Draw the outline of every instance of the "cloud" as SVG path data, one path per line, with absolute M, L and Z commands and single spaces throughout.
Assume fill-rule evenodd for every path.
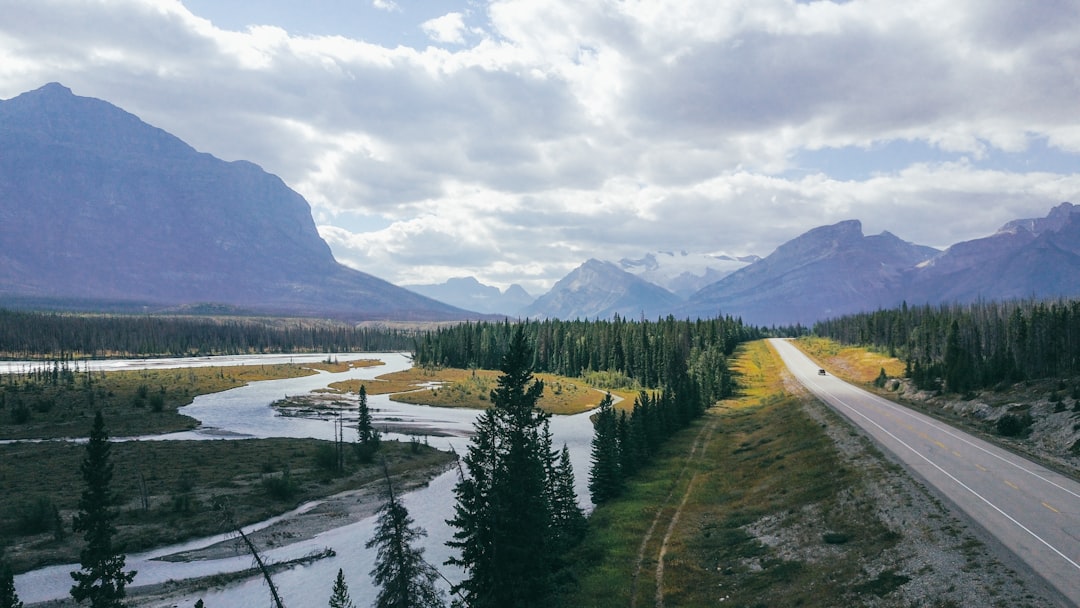
M 464 44 L 465 40 L 465 25 L 462 13 L 456 12 L 452 12 L 445 15 L 424 22 L 421 25 L 422 30 L 433 40 L 440 43 L 457 44 Z
M 807 229 L 846 219 L 861 219 L 868 234 L 888 230 L 905 239 L 939 247 L 988 234 L 1010 219 L 1041 216 L 1061 200 L 1080 202 L 1080 158 L 1080 79 L 1080 17 L 1069 1 L 1051 0 L 1021 7 L 1004 0 L 797 2 L 786 0 L 677 0 L 642 3 L 584 3 L 568 0 L 503 0 L 449 4 L 450 13 L 411 25 L 428 36 L 422 46 L 374 44 L 342 36 L 299 36 L 284 23 L 227 31 L 170 0 L 117 0 L 106 3 L 0 0 L 0 97 L 6 98 L 57 80 L 80 94 L 106 99 L 217 157 L 252 160 L 282 178 L 311 202 L 321 230 L 340 259 L 394 282 L 423 283 L 470 274 L 502 287 L 516 281 L 538 294 L 586 258 L 617 259 L 669 248 L 762 255 Z M 350 217 L 372 218 L 369 229 L 345 224 Z M 857 157 L 858 172 L 835 166 Z M 389 2 L 379 1 L 370 10 L 394 10 Z
M 400 11 L 400 8 L 396 2 L 392 0 L 373 0 L 372 5 L 377 9 L 390 12 Z

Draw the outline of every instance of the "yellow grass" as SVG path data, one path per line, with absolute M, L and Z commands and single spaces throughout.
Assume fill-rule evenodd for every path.
M 804 337 L 792 342 L 799 348 L 833 374 L 850 381 L 866 384 L 872 383 L 880 374 L 880 370 L 884 368 L 887 375 L 891 377 L 904 377 L 905 363 L 896 358 L 869 350 L 863 347 L 845 346 L 829 339 L 814 337 Z
M 357 393 L 362 384 L 369 395 L 390 394 L 392 400 L 407 403 L 446 407 L 461 407 L 481 409 L 490 406 L 489 394 L 497 385 L 497 379 L 502 372 L 494 370 L 471 370 L 452 368 L 414 368 L 382 375 L 372 380 L 351 380 L 332 383 L 326 392 Z M 540 408 L 549 413 L 562 415 L 579 413 L 595 408 L 603 397 L 603 393 L 579 379 L 541 373 L 534 376 L 544 382 L 545 390 L 539 404 Z M 623 398 L 617 407 L 631 408 L 636 393 L 629 391 L 611 391 L 616 400 Z

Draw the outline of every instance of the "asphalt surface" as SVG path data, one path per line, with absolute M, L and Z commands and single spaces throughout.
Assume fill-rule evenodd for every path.
M 815 395 L 861 428 L 878 443 L 997 539 L 1075 606 L 1080 606 L 1080 483 L 929 417 L 867 392 L 830 375 L 820 375 L 818 365 L 786 340 L 770 340 L 794 376 Z

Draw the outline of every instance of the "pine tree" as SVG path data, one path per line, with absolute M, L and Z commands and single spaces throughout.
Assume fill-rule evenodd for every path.
M 376 608 L 439 608 L 445 606 L 442 595 L 435 585 L 439 573 L 423 557 L 424 549 L 414 544 L 427 534 L 422 528 L 416 527 L 405 506 L 397 499 L 387 472 L 388 498 L 380 510 L 374 536 L 365 544 L 367 548 L 377 547 L 376 563 L 370 574 L 380 589 L 375 602 Z M 352 604 L 335 604 L 331 601 L 331 608 Z
M 356 608 L 349 595 L 348 588 L 343 575 L 343 571 L 340 567 L 332 590 L 332 594 L 329 603 L 329 608 Z
M 70 573 L 76 584 L 72 587 L 70 593 L 77 603 L 89 600 L 91 608 L 120 608 L 124 606 L 125 588 L 134 578 L 135 571 L 124 572 L 126 556 L 113 546 L 113 537 L 116 531 L 113 522 L 116 516 L 111 507 L 115 499 L 110 489 L 114 466 L 109 461 L 110 447 L 101 412 L 97 411 L 81 469 L 85 485 L 79 504 L 79 512 L 74 519 L 74 531 L 83 532 L 86 544 L 80 553 L 81 570 Z
M 547 606 L 551 601 L 554 545 L 548 472 L 551 456 L 547 416 L 535 406 L 543 392 L 543 384 L 531 376 L 532 353 L 519 324 L 504 356 L 497 388 L 491 392 L 492 406 L 478 417 L 473 441 L 462 460 L 463 468 L 455 493 L 457 500 L 454 517 L 447 522 L 457 530 L 448 545 L 460 550 L 460 557 L 449 559 L 448 563 L 463 566 L 468 577 L 454 588 L 471 608 L 490 608 Z
M 360 462 L 370 462 L 378 449 L 380 437 L 378 430 L 374 428 L 370 411 L 368 404 L 367 393 L 365 385 L 361 384 L 358 394 L 358 416 L 356 454 Z
M 13 573 L 9 566 L 6 562 L 0 561 L 0 608 L 23 608 L 23 604 L 20 600 L 15 590 Z
M 587 525 L 586 518 L 577 500 L 574 475 L 568 447 L 564 444 L 559 456 L 551 481 L 552 522 L 555 540 L 554 547 L 558 554 L 576 545 L 584 535 Z
M 611 394 L 607 393 L 601 402 L 594 423 L 594 436 L 592 440 L 590 477 L 589 484 L 590 495 L 594 504 L 601 504 L 619 495 L 623 487 L 623 478 L 621 468 L 621 456 L 618 440 L 618 427 Z

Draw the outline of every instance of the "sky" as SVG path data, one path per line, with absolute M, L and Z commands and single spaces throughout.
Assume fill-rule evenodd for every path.
M 307 198 L 316 224 L 339 261 L 400 285 L 435 283 L 467 275 L 501 288 L 517 282 L 535 296 L 589 258 L 613 260 L 659 251 L 763 256 L 811 228 L 857 218 L 868 235 L 888 230 L 902 239 L 939 248 L 991 234 L 1011 219 L 1043 217 L 1061 201 L 1080 203 L 1080 4 L 1075 0 L 847 0 L 307 0 L 0 0 L 0 99 L 58 81 L 78 95 L 104 99 L 224 160 L 252 160 Z

